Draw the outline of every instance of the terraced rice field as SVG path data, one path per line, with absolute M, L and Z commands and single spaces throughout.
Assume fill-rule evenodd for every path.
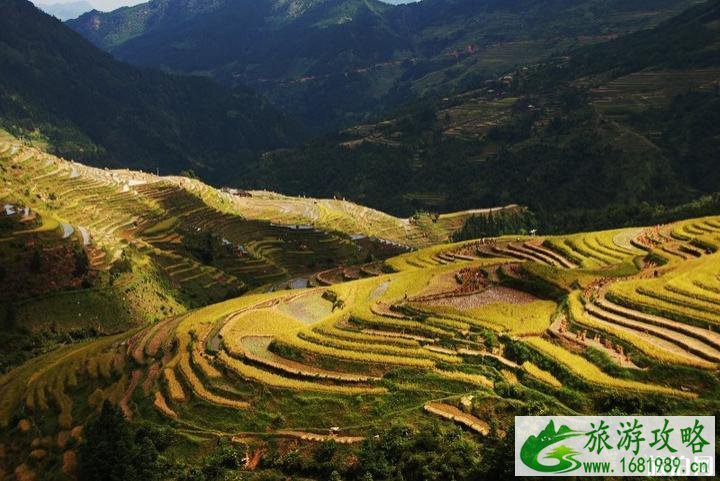
M 694 70 L 666 70 L 644 71 L 635 73 L 615 79 L 607 84 L 593 90 L 594 104 L 598 110 L 611 119 L 621 121 L 633 114 L 654 106 L 658 106 L 674 96 L 692 89 L 712 89 L 720 73 L 718 69 L 696 69 Z
M 522 285 L 504 286 L 496 270 L 536 264 L 555 273 L 580 271 L 596 280 L 568 295 L 570 338 L 591 332 L 602 337 L 601 346 L 624 346 L 624 356 L 641 356 L 636 362 L 689 366 L 712 371 L 720 357 L 720 334 L 711 328 L 719 323 L 710 307 L 720 302 L 720 276 L 712 253 L 684 263 L 648 280 L 641 272 L 605 277 L 609 268 L 640 256 L 641 250 L 631 245 L 638 229 L 579 235 L 563 238 L 521 240 L 522 245 L 535 247 L 538 257 L 502 256 L 503 251 L 493 250 L 494 258 L 477 251 L 509 241 L 432 247 L 398 256 L 386 263 L 396 271 L 314 288 L 247 295 L 160 322 L 129 336 L 88 343 L 85 349 L 57 358 L 48 356 L 46 370 L 33 372 L 29 380 L 21 381 L 21 371 L 3 380 L 5 420 L 21 402 L 29 410 L 55 411 L 62 426 L 72 425 L 73 394 L 62 387 L 90 382 L 98 384 L 91 400 L 94 406 L 104 398 L 121 404 L 128 413 L 135 413 L 143 402 L 135 393 L 143 390 L 155 413 L 175 419 L 192 418 L 196 404 L 241 413 L 250 412 L 265 394 L 276 390 L 342 398 L 385 399 L 409 387 L 407 379 L 397 374 L 409 369 L 426 382 L 445 383 L 456 394 L 493 390 L 497 382 L 523 382 L 552 391 L 579 381 L 590 389 L 653 393 L 691 400 L 699 395 L 662 382 L 615 377 L 575 350 L 544 336 L 563 309 L 560 303 L 522 291 Z M 426 412 L 487 435 L 487 421 L 448 403 L 430 398 L 423 404 Z M 533 353 L 529 358 L 516 357 L 518 343 Z M 688 226 L 675 226 L 687 234 Z
M 275 282 L 297 274 L 317 272 L 329 258 L 335 264 L 353 263 L 367 256 L 368 250 L 404 249 L 408 246 L 419 246 L 446 240 L 451 230 L 423 231 L 423 227 L 345 201 L 290 198 L 267 192 L 258 192 L 243 196 L 214 189 L 197 181 L 179 177 L 161 177 L 124 170 L 114 171 L 97 169 L 60 159 L 7 139 L 2 145 L 2 162 L 11 169 L 15 193 L 28 192 L 14 200 L 35 210 L 53 209 L 53 217 L 67 233 L 80 232 L 86 244 L 92 243 L 107 251 L 106 264 L 117 260 L 130 242 L 155 260 L 180 285 L 190 284 L 190 289 L 212 290 L 226 284 L 240 291 L 244 286 Z M 223 253 L 210 263 L 196 257 L 194 244 L 213 241 Z
M 254 193 L 249 197 L 213 189 L 193 180 L 93 169 L 50 157 L 28 148 L 8 149 L 0 145 L 0 155 L 20 186 L 36 185 L 33 195 L 47 210 L 32 206 L 37 216 L 26 233 L 5 230 L 4 244 L 32 240 L 101 250 L 107 285 L 92 291 L 92 299 L 127 298 L 101 314 L 109 327 L 144 293 L 159 285 L 167 311 L 120 330 L 125 332 L 71 343 L 0 376 L 0 426 L 16 425 L 19 416 L 45 435 L 70 430 L 108 401 L 119 405 L 127 418 L 164 423 L 193 439 L 292 439 L 296 442 L 357 442 L 394 419 L 410 419 L 419 426 L 435 423 L 456 423 L 474 435 L 501 436 L 494 423 L 498 416 L 543 409 L 569 414 L 602 410 L 612 406 L 662 405 L 659 398 L 685 411 L 717 408 L 715 379 L 720 356 L 720 254 L 713 248 L 720 235 L 720 217 L 693 219 L 665 226 L 616 230 L 551 237 L 507 237 L 408 249 L 440 240 L 442 234 L 339 201 L 293 199 L 269 193 Z M 31 316 L 44 328 L 75 317 L 91 290 L 78 289 L 33 299 L 23 316 Z M 367 252 L 355 234 L 398 243 L 392 246 L 400 255 L 363 265 Z M 441 230 L 447 232 L 458 220 L 448 215 Z M 35 205 L 22 194 L 12 205 Z M 66 303 L 68 316 L 48 308 Z M 63 240 L 63 223 L 77 228 Z M 289 289 L 288 279 L 304 279 L 297 288 Z M 326 255 L 342 262 L 325 263 Z M 128 270 L 112 277 L 123 264 Z
M 100 333 L 112 333 L 235 296 L 252 289 L 268 289 L 298 278 L 313 279 L 313 274 L 327 269 L 340 269 L 341 281 L 381 274 L 383 265 L 358 266 L 370 255 L 382 258 L 415 247 L 445 241 L 455 227 L 441 228 L 433 224 L 420 225 L 341 200 L 322 200 L 287 197 L 268 192 L 255 192 L 248 196 L 212 188 L 200 182 L 180 177 L 160 177 L 140 172 L 99 169 L 58 158 L 3 135 L 0 144 L 1 180 L 12 189 L 2 193 L 3 204 L 9 207 L 18 223 L 25 222 L 30 228 L 19 226 L 13 234 L 0 238 L 5 245 L 14 244 L 30 258 L 33 246 L 41 243 L 45 252 L 55 248 L 84 250 L 94 282 L 79 277 L 67 280 L 73 292 L 67 290 L 57 268 L 51 281 L 35 276 L 38 286 L 63 293 L 37 292 L 34 286 L 22 287 L 24 298 L 17 317 L 33 331 L 51 328 L 60 331 L 90 329 Z M 44 263 L 57 264 L 51 257 Z
M 628 240 L 638 234 L 638 229 L 626 229 L 622 230 L 598 232 L 557 237 L 539 238 L 523 238 L 519 237 L 492 239 L 485 239 L 460 245 L 453 255 L 477 256 L 491 258 L 508 258 L 520 261 L 531 262 L 561 269 L 592 269 L 622 265 L 645 252 L 631 244 Z
M 544 241 L 543 245 L 569 261 L 585 268 L 594 268 L 618 265 L 626 262 L 636 256 L 643 255 L 643 251 L 627 243 L 625 238 L 633 234 L 634 230 L 624 230 L 620 231 L 609 231 L 581 234 L 548 239 Z
M 462 411 L 453 406 L 441 403 L 429 403 L 424 406 L 425 411 L 453 421 L 466 426 L 471 429 L 483 435 L 487 435 L 490 431 L 490 427 L 488 423 Z
M 570 305 L 573 320 L 579 324 L 592 329 L 598 329 L 612 334 L 616 337 L 630 342 L 644 353 L 661 361 L 683 364 L 701 367 L 712 368 L 713 364 L 706 360 L 717 361 L 717 351 L 708 346 L 704 346 L 701 341 L 685 335 L 674 329 L 633 319 L 625 314 L 619 314 L 599 308 L 594 304 L 589 304 L 584 307 L 580 306 L 576 298 L 571 298 Z
M 678 396 L 694 396 L 691 394 L 683 393 L 682 391 L 657 385 L 638 383 L 637 382 L 614 378 L 606 374 L 593 364 L 581 357 L 571 353 L 556 345 L 540 337 L 528 338 L 527 343 L 532 347 L 541 353 L 551 358 L 570 371 L 587 382 L 611 388 L 628 389 L 642 391 L 647 391 Z
M 720 326 L 720 314 L 718 310 L 720 299 L 717 293 L 711 290 L 720 270 L 720 256 L 713 254 L 704 259 L 698 259 L 686 262 L 661 278 L 644 280 L 633 280 L 617 284 L 610 288 L 606 297 L 617 303 L 649 314 L 653 314 L 710 331 L 717 331 Z

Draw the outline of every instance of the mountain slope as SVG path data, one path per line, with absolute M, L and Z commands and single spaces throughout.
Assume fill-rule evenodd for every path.
M 366 68 L 371 65 L 395 62 L 394 51 L 409 51 L 410 45 L 389 28 L 382 13 L 390 7 L 374 0 L 256 1 L 252 0 L 222 1 L 213 4 L 213 9 L 185 8 L 174 0 L 156 1 L 108 14 L 94 12 L 67 24 L 94 42 L 109 49 L 116 57 L 138 65 L 160 67 L 174 72 L 210 74 L 225 85 L 247 84 L 269 95 L 278 106 L 300 117 L 313 128 L 357 112 L 372 110 L 376 99 L 365 79 L 348 79 L 346 73 Z M 296 82 L 310 80 L 311 88 L 305 88 Z M 354 95 L 358 90 L 366 92 L 370 96 Z M 322 79 L 320 89 L 314 79 Z M 135 18 L 141 18 L 143 24 L 139 25 Z
M 117 332 L 229 298 L 251 289 L 294 288 L 347 276 L 359 277 L 378 270 L 377 260 L 414 248 L 445 242 L 470 217 L 490 210 L 455 213 L 435 219 L 425 216 L 404 220 L 342 200 L 294 198 L 268 192 L 219 191 L 195 179 L 173 176 L 162 177 L 137 171 L 101 169 L 62 159 L 25 145 L 0 129 L 0 287 L 5 294 L 0 300 L 0 341 L 4 347 L 0 354 L 0 374 L 11 366 L 64 342 Z
M 57 153 L 92 162 L 174 172 L 190 168 L 212 179 L 238 168 L 257 151 L 284 145 L 293 137 L 296 127 L 264 100 L 252 92 L 240 89 L 230 92 L 205 79 L 176 77 L 149 70 L 141 70 L 113 59 L 53 18 L 42 13 L 25 0 L 3 0 L 0 25 L 0 120 L 6 128 L 26 136 L 35 136 L 38 130 Z
M 89 11 L 79 19 L 66 23 L 72 27 L 82 22 L 88 27 L 83 30 L 83 35 L 94 44 L 105 49 L 111 48 L 145 32 L 151 31 L 154 27 L 163 25 L 172 25 L 192 17 L 203 12 L 211 12 L 221 4 L 224 0 L 206 1 L 185 0 L 181 1 L 159 0 L 130 7 L 123 7 L 110 12 L 103 12 L 96 10 Z
M 717 191 L 720 180 L 713 160 L 720 157 L 718 138 L 718 98 L 720 30 L 716 27 L 720 2 L 715 1 L 694 7 L 651 30 L 635 33 L 610 42 L 581 48 L 539 65 L 522 67 L 471 91 L 432 102 L 421 102 L 382 122 L 354 127 L 302 148 L 269 153 L 241 176 L 240 184 L 249 186 L 258 184 L 296 194 L 316 195 L 337 192 L 370 206 L 404 214 L 418 210 L 442 211 L 462 209 L 471 205 L 491 205 L 517 201 L 541 215 L 543 228 L 561 230 L 616 225 L 636 216 L 636 222 L 647 222 L 665 206 L 673 206 Z
M 694 1 L 690 0 L 655 0 L 644 2 L 581 0 L 506 1 L 490 0 L 429 0 L 395 7 L 373 0 L 260 0 L 214 1 L 202 7 L 185 0 L 154 0 L 149 3 L 109 13 L 90 12 L 67 25 L 120 58 L 139 65 L 161 67 L 175 72 L 208 74 L 227 85 L 246 84 L 267 94 L 276 105 L 298 116 L 316 130 L 355 123 L 375 112 L 407 102 L 411 98 L 462 89 L 519 64 L 534 61 L 572 44 L 594 42 L 652 25 Z
M 645 68 L 688 69 L 720 65 L 720 2 L 711 0 L 692 8 L 652 29 L 636 33 L 609 43 L 584 48 L 573 55 L 571 66 L 576 74 L 594 74 L 611 70 L 622 73 L 636 72 Z

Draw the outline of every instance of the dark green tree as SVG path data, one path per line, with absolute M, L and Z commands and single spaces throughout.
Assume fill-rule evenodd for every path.
M 146 436 L 136 437 L 134 432 L 126 422 L 120 410 L 106 401 L 99 416 L 87 424 L 85 433 L 85 442 L 79 446 L 79 479 L 86 481 L 153 481 L 159 479 L 158 460 L 158 453 L 150 438 Z

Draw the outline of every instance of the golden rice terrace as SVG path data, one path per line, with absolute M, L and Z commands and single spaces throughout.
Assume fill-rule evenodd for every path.
M 55 291 L 32 284 L 30 275 L 3 280 L 5 296 L 15 298 L 13 320 L 31 331 L 75 332 L 94 328 L 93 336 L 67 343 L 7 370 L 0 378 L 0 465 L 6 473 L 40 472 L 67 457 L 82 436 L 82 423 L 106 401 L 119 406 L 127 419 L 171 426 L 189 442 L 201 444 L 224 438 L 259 449 L 271 442 L 317 443 L 332 440 L 342 444 L 358 443 L 399 418 L 410 424 L 455 423 L 474 436 L 504 436 L 515 414 L 543 411 L 568 414 L 602 412 L 612 407 L 629 411 L 669 405 L 676 411 L 718 412 L 720 330 L 720 217 L 693 219 L 666 225 L 547 237 L 516 236 L 447 243 L 458 216 L 416 221 L 396 218 L 343 201 L 288 198 L 274 194 L 221 192 L 194 180 L 94 169 L 65 161 L 7 139 L 0 147 L 3 205 L 1 234 L 7 265 L 55 264 Z M 81 276 L 77 274 L 77 258 L 88 260 Z

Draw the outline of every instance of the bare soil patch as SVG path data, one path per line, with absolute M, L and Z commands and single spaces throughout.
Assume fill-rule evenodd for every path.
M 510 288 L 501 286 L 495 286 L 477 293 L 428 301 L 427 304 L 433 306 L 451 306 L 459 310 L 472 309 L 485 305 L 498 303 L 519 304 L 524 304 L 534 302 L 540 300 L 537 297 L 525 292 Z

